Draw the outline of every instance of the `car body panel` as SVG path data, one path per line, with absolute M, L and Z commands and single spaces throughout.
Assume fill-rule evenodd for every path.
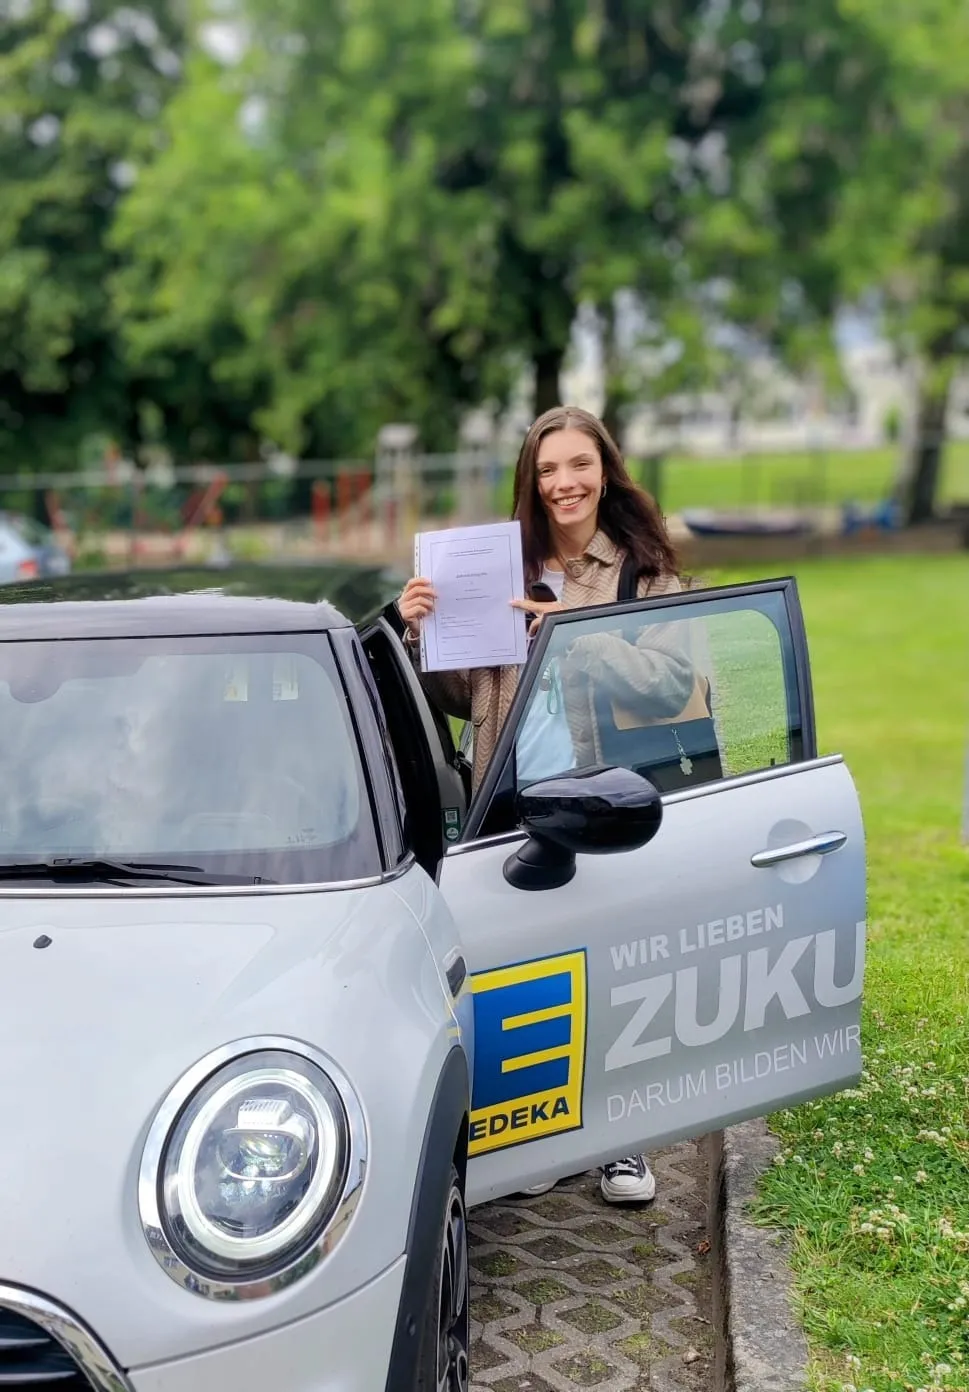
M 324 605 L 340 614 L 340 623 L 358 623 L 387 603 L 400 588 L 401 578 L 392 568 L 331 561 L 310 566 L 259 564 L 234 565 L 227 569 L 201 565 L 161 569 L 101 572 L 79 571 L 67 577 L 40 579 L 0 591 L 0 612 L 2 625 L 21 620 L 26 623 L 39 617 L 37 606 L 80 604 L 99 606 L 145 600 L 170 600 L 185 596 L 195 612 L 211 612 L 212 605 L 223 599 L 258 601 L 265 632 L 274 632 L 279 621 L 292 630 L 294 624 L 285 611 Z M 267 607 L 270 602 L 276 606 L 272 615 Z
M 217 1389 L 267 1389 L 285 1386 L 287 1392 L 376 1392 L 386 1384 L 395 1319 L 403 1283 L 404 1263 L 402 1259 L 376 1279 L 325 1310 L 285 1324 L 260 1335 L 190 1357 L 131 1370 L 129 1376 L 134 1392 L 213 1392 Z
M 32 1287 L 77 1311 L 126 1367 L 175 1358 L 277 1327 L 340 1300 L 388 1268 L 402 1255 L 430 1105 L 457 1026 L 428 945 L 402 902 L 416 867 L 393 883 L 325 893 L 139 897 L 122 892 L 49 898 L 16 892 L 3 897 L 0 969 L 6 1007 L 0 1016 L 0 1100 L 7 1123 L 29 1139 L 31 1184 L 24 1184 L 24 1149 L 8 1146 L 0 1156 L 0 1187 L 19 1196 L 0 1224 L 0 1273 L 7 1282 Z M 184 1289 L 169 1277 L 150 1253 L 138 1216 L 137 1183 L 142 1147 L 154 1111 L 181 1074 L 213 1048 L 266 1033 L 305 1041 L 333 1058 L 356 1091 L 364 1111 L 369 1141 L 369 1162 L 361 1198 L 347 1237 L 305 1278 L 270 1298 L 216 1304 Z M 52 941 L 43 951 L 33 945 L 42 934 Z
M 840 755 L 818 760 L 807 646 L 795 582 L 782 579 L 559 612 L 539 629 L 491 761 L 468 812 L 460 844 L 444 857 L 439 883 L 457 921 L 472 978 L 476 1049 L 469 1150 L 468 1203 L 473 1204 L 850 1085 L 861 1074 L 860 1011 L 864 965 L 866 897 L 864 833 L 857 792 Z M 525 842 L 516 760 L 516 740 L 536 698 L 541 719 L 556 715 L 539 679 L 585 643 L 598 664 L 602 653 L 615 653 L 616 671 L 662 673 L 687 663 L 709 683 L 705 718 L 672 718 L 673 736 L 698 739 L 693 761 L 637 734 L 655 724 L 646 696 L 630 696 L 620 677 L 611 697 L 629 713 L 628 742 L 609 737 L 631 760 L 640 749 L 641 774 L 624 777 L 624 798 L 651 797 L 658 812 L 638 849 L 575 854 L 561 887 L 542 887 L 533 876 L 510 883 L 504 868 Z M 571 797 L 558 743 L 547 744 L 546 778 L 555 779 L 544 816 Z M 658 753 L 663 796 L 651 784 L 650 749 Z M 609 701 L 609 663 L 591 669 Z M 529 853 L 540 854 L 546 823 L 539 820 Z M 574 694 L 570 720 L 588 710 Z M 825 853 L 804 852 L 820 836 Z
M 474 1038 L 474 1019 L 469 968 L 462 938 L 454 916 L 438 885 L 425 874 L 410 874 L 392 881 L 393 890 L 408 907 L 426 940 L 439 972 L 442 989 L 451 1002 L 456 1028 L 455 1038 L 464 1050 L 469 1062 L 469 1071 L 473 1072 Z
M 578 958 L 568 990 L 569 1075 L 560 1132 L 528 1118 L 514 1131 L 513 1113 L 545 1090 L 528 1088 L 529 1068 L 511 1074 L 502 1106 L 482 1106 L 497 1049 L 513 1059 L 527 1048 L 506 1024 L 503 1036 L 478 1021 L 468 1202 L 473 1205 L 539 1181 L 727 1125 L 854 1082 L 861 1071 L 859 1031 L 865 924 L 865 847 L 857 797 L 846 765 L 835 759 L 667 803 L 657 837 L 642 849 L 615 856 L 579 856 L 575 879 L 562 889 L 529 894 L 510 887 L 501 870 L 515 843 L 502 841 L 447 856 L 441 875 L 442 890 L 457 917 L 476 995 L 495 986 L 509 993 L 505 1015 L 518 1017 L 545 1003 L 536 992 Z M 832 823 L 848 837 L 840 852 L 773 868 L 754 869 L 749 857 L 782 835 L 793 839 L 831 830 Z M 476 1152 L 475 1130 L 503 1117 L 507 1125 Z M 832 984 L 820 993 L 838 1004 L 819 1004 L 814 969 L 824 984 L 833 965 Z M 535 1005 L 526 999 L 529 982 L 535 982 Z M 726 939 L 727 920 L 738 938 Z

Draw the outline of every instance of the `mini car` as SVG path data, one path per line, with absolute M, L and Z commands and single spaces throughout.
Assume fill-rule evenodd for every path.
M 859 1019 L 865 948 L 865 851 L 858 795 L 841 755 L 818 753 L 806 643 L 795 582 L 783 579 L 556 614 L 541 624 L 492 761 L 472 796 L 460 727 L 431 702 L 390 600 L 395 586 L 384 572 L 226 572 L 42 580 L 4 591 L 0 605 L 0 741 L 5 775 L 0 810 L 0 1098 L 6 1142 L 0 1150 L 0 1387 L 118 1392 L 263 1392 L 359 1392 L 467 1389 L 469 1360 L 468 1207 L 844 1087 L 860 1075 Z M 535 703 L 552 701 L 552 673 L 587 635 L 634 643 L 650 663 L 659 651 L 686 653 L 707 696 L 700 717 L 678 722 L 599 673 L 596 760 L 519 780 L 517 747 Z

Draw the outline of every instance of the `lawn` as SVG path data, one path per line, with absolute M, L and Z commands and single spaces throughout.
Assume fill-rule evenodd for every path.
M 640 482 L 658 494 L 662 509 L 669 515 L 687 508 L 730 508 L 760 505 L 784 507 L 876 503 L 890 494 L 898 455 L 893 447 L 862 451 L 826 450 L 702 459 L 671 455 L 663 465 L 658 484 L 648 468 L 632 460 L 629 467 Z M 969 442 L 956 442 L 947 446 L 940 491 L 942 501 L 969 500 Z M 498 511 L 502 516 L 510 513 L 512 473 L 510 469 L 499 487 Z
M 869 942 L 863 1017 L 864 1074 L 860 1087 L 770 1119 L 783 1144 L 778 1165 L 761 1184 L 760 1216 L 790 1233 L 800 1312 L 812 1346 L 814 1385 L 826 1392 L 969 1388 L 969 848 L 959 844 L 964 765 L 969 729 L 969 558 L 945 556 L 798 563 L 796 570 L 809 635 L 821 752 L 843 751 L 861 796 L 868 840 Z M 755 577 L 733 571 L 709 577 L 712 583 Z

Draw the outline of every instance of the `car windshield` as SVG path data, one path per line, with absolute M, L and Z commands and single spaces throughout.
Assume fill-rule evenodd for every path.
M 0 643 L 0 880 L 5 866 L 67 857 L 188 867 L 211 874 L 211 883 L 267 881 L 292 884 L 342 881 L 380 873 L 379 852 L 353 730 L 328 638 L 320 633 L 238 637 L 111 639 Z

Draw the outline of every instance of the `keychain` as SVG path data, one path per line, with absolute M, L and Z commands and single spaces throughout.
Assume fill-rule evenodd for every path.
M 693 763 L 684 749 L 675 726 L 671 727 L 676 746 L 681 756 L 679 761 L 681 770 L 684 776 L 691 776 L 693 769 Z

